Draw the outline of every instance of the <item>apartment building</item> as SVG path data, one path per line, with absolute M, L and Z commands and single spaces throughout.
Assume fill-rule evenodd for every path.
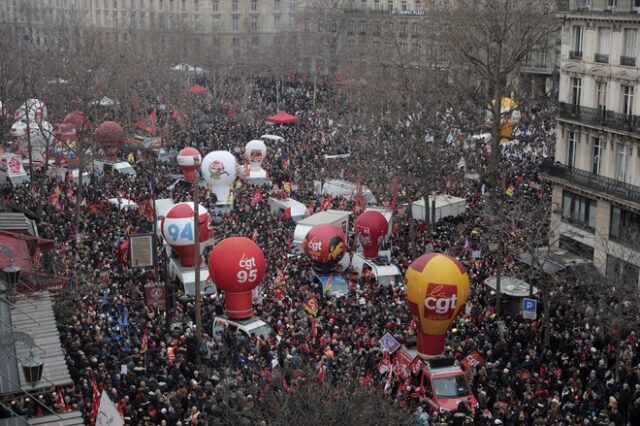
M 562 25 L 562 32 L 558 120 L 555 164 L 548 167 L 545 176 L 553 185 L 552 243 L 593 260 L 600 271 L 610 278 L 623 276 L 637 283 L 640 270 L 640 103 L 638 99 L 638 83 L 640 76 L 638 57 L 638 32 L 640 28 L 640 0 L 572 0 L 560 2 L 558 12 Z
M 267 47 L 273 41 L 274 35 L 296 29 L 296 15 L 299 5 L 303 0 L 5 0 L 0 3 L 0 25 L 7 25 L 15 37 L 27 34 L 35 45 L 42 48 L 58 48 L 64 41 L 56 28 L 63 26 L 71 33 L 76 34 L 81 38 L 90 33 L 97 34 L 105 41 L 117 42 L 136 37 L 150 41 L 160 38 L 178 54 L 183 50 L 202 48 L 202 52 L 216 54 L 231 60 L 240 61 L 246 57 L 246 52 Z M 189 41 L 178 48 L 168 42 L 172 39 L 187 36 Z

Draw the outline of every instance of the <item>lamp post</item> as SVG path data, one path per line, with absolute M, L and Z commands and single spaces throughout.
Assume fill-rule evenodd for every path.
M 201 294 L 200 271 L 200 238 L 199 234 L 200 230 L 199 215 L 199 173 L 197 169 L 194 174 L 193 184 L 194 188 L 193 192 L 194 214 L 194 227 L 195 275 L 195 321 L 196 331 L 195 335 L 196 347 L 196 359 L 198 366 L 201 360 L 200 355 L 201 331 L 202 326 L 201 313 Z M 200 165 L 200 160 L 199 156 L 194 156 L 194 165 Z

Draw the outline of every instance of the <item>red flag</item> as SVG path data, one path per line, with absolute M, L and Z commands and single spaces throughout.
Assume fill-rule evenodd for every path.
M 138 211 L 148 220 L 152 222 L 153 222 L 154 218 L 154 214 L 153 203 L 151 199 L 148 199 L 141 202 Z
M 188 119 L 188 115 L 184 112 L 178 111 L 177 109 L 173 109 L 170 114 L 170 117 L 177 125 L 182 126 L 184 122 Z
M 48 198 L 48 203 L 52 206 L 56 208 L 58 210 L 62 210 L 62 206 L 59 199 L 59 193 L 53 193 L 55 194 L 51 194 Z
M 282 216 L 283 220 L 290 220 L 291 218 L 291 207 L 287 207 L 284 211 Z
M 56 392 L 56 407 L 57 407 L 59 411 L 64 412 L 66 411 L 66 406 L 62 392 L 61 388 L 62 387 L 58 386 Z
M 476 369 L 485 361 L 477 351 L 473 351 L 470 353 L 460 361 L 460 364 L 464 366 L 467 371 L 471 371 Z
M 136 122 L 136 127 L 143 130 L 152 136 L 155 136 L 157 131 L 157 114 L 154 108 L 151 113 L 146 117 Z
M 316 316 L 319 309 L 318 301 L 316 296 L 314 295 L 310 295 L 306 302 L 304 304 L 304 308 L 306 312 L 315 317 Z
M 98 203 L 94 202 L 92 202 L 89 206 L 89 210 L 90 214 L 97 214 L 99 210 L 99 206 Z
M 319 365 L 318 366 L 317 380 L 321 383 L 324 383 L 326 368 L 323 361 L 320 361 Z
M 425 232 L 427 228 L 426 225 L 426 221 L 424 220 L 422 220 L 419 226 L 418 231 L 419 233 L 423 233 Z
M 274 289 L 274 295 L 276 299 L 280 301 L 284 300 L 286 296 L 284 291 L 282 287 L 278 287 Z
M 290 165 L 290 158 L 288 157 L 282 160 L 282 168 L 287 171 Z
M 92 373 L 92 387 L 93 401 L 91 415 L 91 419 L 93 422 L 96 418 L 99 411 L 101 393 L 96 380 L 95 374 Z
M 257 205 L 258 204 L 263 201 L 263 197 L 261 192 L 259 188 L 256 188 L 256 189 L 253 195 L 252 196 L 251 201 L 250 203 L 252 207 Z
M 128 257 L 129 243 L 128 239 L 126 239 L 119 245 L 118 249 L 117 262 L 123 265 L 129 264 L 128 263 Z
M 317 318 L 314 318 L 311 324 L 310 329 L 310 334 L 313 336 L 317 336 L 317 325 L 318 321 Z

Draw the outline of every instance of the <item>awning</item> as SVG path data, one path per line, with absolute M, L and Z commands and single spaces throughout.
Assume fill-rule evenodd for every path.
M 37 225 L 34 220 L 29 219 L 22 213 L 0 213 L 0 230 L 10 231 L 10 232 L 26 234 L 36 237 L 38 237 Z
M 36 355 L 44 361 L 42 379 L 33 387 L 26 382 L 21 368 L 18 368 L 19 384 L 23 391 L 33 392 L 38 389 L 49 388 L 57 386 L 65 386 L 73 383 L 65 360 L 53 311 L 53 303 L 51 294 L 47 290 L 26 295 L 20 294 L 15 297 L 15 301 L 11 306 L 11 318 L 14 331 L 26 333 L 33 339 L 36 346 Z M 18 360 L 28 359 L 29 349 L 23 342 L 16 342 L 14 354 Z M 5 379 L 0 376 L 0 381 Z
M 270 116 L 267 117 L 267 121 L 277 124 L 292 124 L 297 122 L 299 118 L 295 116 L 287 113 L 283 111 L 279 111 L 277 114 Z
M 25 426 L 29 425 L 44 426 L 77 426 L 84 425 L 84 420 L 80 411 L 73 411 L 66 413 L 60 413 L 56 415 L 50 415 L 39 417 L 34 417 L 26 419 L 22 417 L 15 417 L 4 419 L 0 419 L 0 426 Z

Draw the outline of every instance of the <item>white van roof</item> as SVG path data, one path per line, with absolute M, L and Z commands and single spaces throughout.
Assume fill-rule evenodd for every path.
M 293 217 L 306 216 L 307 206 L 304 204 L 291 198 L 283 199 L 279 199 L 270 197 L 268 201 L 269 205 L 275 206 L 282 209 L 291 208 L 291 216 Z
M 344 218 L 348 217 L 351 213 L 350 211 L 334 210 L 330 209 L 328 210 L 319 212 L 312 215 L 298 222 L 298 225 L 305 225 L 314 226 L 320 224 L 334 223 L 339 221 Z
M 168 212 L 173 206 L 175 204 L 171 198 L 166 198 L 162 199 L 156 199 L 155 201 L 156 215 L 158 217 L 165 216 Z
M 284 141 L 284 138 L 276 135 L 266 134 L 260 137 L 261 139 L 265 139 L 274 141 L 279 142 Z
M 115 206 L 119 206 L 120 209 L 130 208 L 135 209 L 137 209 L 138 205 L 133 201 L 125 198 L 109 198 L 108 200 L 110 204 L 114 205 Z

